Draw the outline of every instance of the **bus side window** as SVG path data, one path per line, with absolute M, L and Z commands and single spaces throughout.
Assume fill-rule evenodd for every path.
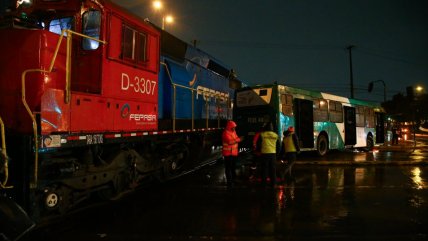
M 98 39 L 100 38 L 101 13 L 98 11 L 88 11 L 83 14 L 83 22 L 82 20 L 83 28 L 83 34 L 93 38 Z M 94 40 L 89 39 L 87 38 L 83 38 L 82 44 L 82 48 L 85 50 L 93 50 L 98 49 L 100 43 Z
M 365 126 L 369 128 L 374 128 L 375 126 L 375 119 L 374 110 L 368 107 L 366 108 L 365 109 Z
M 286 94 L 281 94 L 281 98 L 282 110 L 281 110 L 284 115 L 291 116 L 293 115 L 293 99 L 292 95 Z
M 364 109 L 366 109 L 362 106 L 356 106 L 356 126 L 359 127 L 364 127 L 365 125 L 365 116 Z
M 342 123 L 343 121 L 343 110 L 342 105 L 340 102 L 336 101 L 330 101 L 329 104 L 329 111 L 330 121 L 333 122 L 338 123 Z
M 318 100 L 314 100 L 314 121 L 317 122 L 321 122 L 328 121 L 328 103 L 326 100 L 322 99 L 316 99 Z

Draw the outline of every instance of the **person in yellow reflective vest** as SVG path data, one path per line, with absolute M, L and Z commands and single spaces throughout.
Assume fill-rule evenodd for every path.
M 294 127 L 290 126 L 284 133 L 284 136 L 283 141 L 281 147 L 280 155 L 279 155 L 281 159 L 282 160 L 286 161 L 286 166 L 285 171 L 283 174 L 283 179 L 285 175 L 287 172 L 288 174 L 288 181 L 291 181 L 295 179 L 292 175 L 292 168 L 297 158 L 297 154 L 300 153 L 299 141 L 297 136 L 295 133 Z
M 277 149 L 279 144 L 278 139 L 278 135 L 273 131 L 273 127 L 272 123 L 268 123 L 265 127 L 264 131 L 260 135 L 262 140 L 261 149 L 261 169 L 262 185 L 266 185 L 267 181 L 267 175 L 269 175 L 270 185 L 274 187 L 276 184 L 276 157 Z
M 227 186 L 231 188 L 234 184 L 236 177 L 236 164 L 238 156 L 238 143 L 242 141 L 237 135 L 235 129 L 237 126 L 234 121 L 228 121 L 222 135 L 222 139 L 223 147 L 222 153 L 224 158 L 225 171 Z

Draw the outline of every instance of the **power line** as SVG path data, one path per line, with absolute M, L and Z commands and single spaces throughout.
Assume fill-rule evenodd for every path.
M 252 42 L 248 41 L 226 40 L 202 40 L 200 44 L 207 45 L 215 46 L 230 47 L 253 48 L 264 48 L 262 49 L 271 48 L 281 49 L 298 50 L 339 50 L 342 48 L 338 45 L 326 44 L 296 44 L 278 43 L 272 42 L 256 41 Z
M 403 63 L 410 64 L 418 66 L 424 66 L 424 64 L 422 63 L 418 63 L 410 61 L 409 61 L 406 59 L 389 55 L 384 54 L 376 53 L 376 51 L 382 51 L 380 50 L 376 50 L 365 48 L 359 48 L 357 51 L 362 53 L 365 54 L 378 57 L 385 59 Z

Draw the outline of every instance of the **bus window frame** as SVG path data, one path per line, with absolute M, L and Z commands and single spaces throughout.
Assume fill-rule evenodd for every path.
M 373 108 L 367 107 L 365 109 L 365 127 L 370 128 L 374 128 L 376 127 L 375 112 Z
M 329 121 L 328 106 L 328 101 L 320 98 L 321 99 L 314 99 L 313 102 L 313 121 L 316 122 L 325 122 Z
M 356 123 L 356 127 L 365 127 L 365 107 L 363 106 L 355 106 Z
M 343 105 L 342 103 L 338 101 L 330 100 L 329 103 L 329 121 L 335 123 L 343 123 Z
M 291 116 L 293 115 L 293 96 L 290 94 L 281 94 L 280 98 L 281 104 L 282 106 L 281 111 L 284 115 Z

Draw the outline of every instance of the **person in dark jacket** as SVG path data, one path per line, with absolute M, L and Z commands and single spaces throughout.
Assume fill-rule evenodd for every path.
M 284 136 L 281 148 L 280 155 L 281 160 L 283 160 L 287 163 L 285 171 L 283 174 L 283 178 L 287 172 L 288 173 L 287 177 L 290 181 L 294 179 L 292 175 L 292 168 L 297 158 L 297 154 L 300 153 L 299 141 L 297 135 L 295 134 L 294 127 L 290 126 L 283 134 L 284 134 Z

